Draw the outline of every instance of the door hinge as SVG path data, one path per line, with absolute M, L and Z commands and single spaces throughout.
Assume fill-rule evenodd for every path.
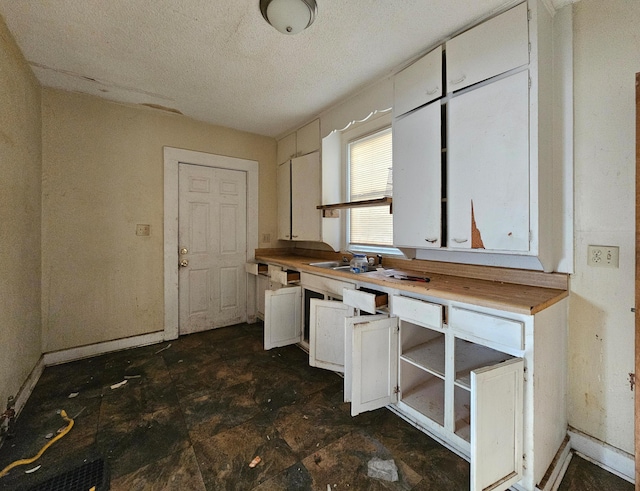
M 395 386 L 393 390 L 394 394 L 399 394 L 400 392 L 400 390 L 399 386 Z
M 630 390 L 633 391 L 634 391 L 635 385 L 635 373 L 629 373 L 629 378 Z
M 528 52 L 531 53 L 532 45 L 530 41 L 528 44 Z
M 525 366 L 523 369 L 523 376 L 524 382 L 527 382 L 528 380 L 527 373 L 527 369 Z
M 532 85 L 532 81 L 531 77 L 529 77 L 528 84 L 529 89 L 531 89 Z
M 522 458 L 523 462 L 522 465 L 523 469 L 527 469 L 526 462 L 526 454 L 523 454 Z
M 530 21 L 532 18 L 532 13 L 530 9 L 528 9 L 527 12 L 527 19 Z

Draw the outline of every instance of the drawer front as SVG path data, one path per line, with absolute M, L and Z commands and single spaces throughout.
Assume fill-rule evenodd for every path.
M 375 293 L 359 290 L 344 289 L 342 297 L 344 304 L 361 310 L 372 314 L 376 314 L 377 308 L 387 303 L 387 294 L 381 293 Z
M 302 272 L 300 280 L 302 287 L 321 292 L 325 292 L 341 299 L 343 295 L 343 289 L 355 289 L 355 284 L 315 275 Z
M 449 326 L 454 329 L 464 334 L 469 340 L 483 342 L 488 342 L 498 346 L 502 346 L 519 350 L 524 350 L 524 324 L 519 321 L 476 312 L 460 308 L 454 307 L 450 309 L 449 320 Z
M 245 268 L 246 272 L 253 275 L 257 275 L 263 273 L 267 273 L 268 269 L 268 267 L 266 264 L 262 263 L 247 262 L 246 264 L 245 262 Z
M 440 329 L 443 327 L 443 306 L 436 304 L 411 298 L 400 296 L 393 296 L 392 309 L 392 314 L 402 319 L 418 323 L 419 324 Z
M 272 280 L 281 284 L 286 285 L 291 282 L 298 282 L 300 279 L 300 273 L 296 271 L 281 270 L 279 271 L 272 271 L 270 275 Z

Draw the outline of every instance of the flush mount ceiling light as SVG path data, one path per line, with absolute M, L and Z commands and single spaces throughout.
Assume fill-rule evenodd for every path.
M 260 0 L 260 9 L 262 14 L 266 21 L 279 31 L 285 34 L 295 34 L 305 29 L 311 25 L 315 19 L 317 11 L 317 5 L 315 0 Z

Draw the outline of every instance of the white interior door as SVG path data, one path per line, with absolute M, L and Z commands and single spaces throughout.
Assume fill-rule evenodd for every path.
M 180 266 L 179 271 L 179 334 L 185 334 L 246 322 L 246 281 L 245 268 L 247 243 L 246 172 L 193 165 L 180 163 L 179 168 L 179 225 L 178 237 Z

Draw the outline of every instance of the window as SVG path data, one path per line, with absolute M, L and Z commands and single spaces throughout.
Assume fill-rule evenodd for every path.
M 352 202 L 380 198 L 390 195 L 392 160 L 392 132 L 390 127 L 351 141 L 347 144 L 348 174 L 348 201 Z M 393 217 L 388 206 L 371 207 L 350 209 L 347 230 L 348 248 L 370 252 L 393 245 Z

